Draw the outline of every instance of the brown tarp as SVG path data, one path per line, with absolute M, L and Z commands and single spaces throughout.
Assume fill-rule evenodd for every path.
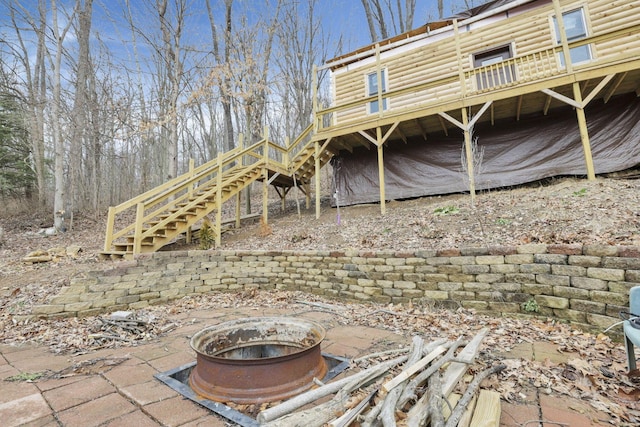
M 475 175 L 477 190 L 496 188 L 521 184 L 559 175 L 586 175 L 586 164 L 576 114 L 570 107 L 557 112 L 552 111 L 549 115 L 496 122 L 495 126 L 478 124 L 474 132 L 479 147 L 484 150 L 483 160 Z M 384 145 L 384 165 L 386 198 L 390 200 L 469 191 L 468 178 L 462 167 L 463 134 L 461 130 L 451 129 L 448 137 L 443 134 L 429 134 L 428 140 L 391 141 Z M 640 163 L 640 98 L 631 94 L 611 99 L 606 105 L 600 100 L 593 101 L 586 111 L 587 123 L 596 173 L 607 173 L 627 169 Z M 343 151 L 332 159 L 335 191 L 337 190 L 339 205 L 350 205 L 380 201 L 377 156 L 377 149 L 356 149 L 351 153 Z

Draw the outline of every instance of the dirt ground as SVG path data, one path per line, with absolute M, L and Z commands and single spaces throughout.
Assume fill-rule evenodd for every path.
M 623 177 L 601 177 L 593 181 L 574 178 L 558 178 L 510 189 L 479 193 L 473 203 L 468 193 L 389 202 L 383 216 L 378 204 L 331 208 L 328 199 L 323 200 L 320 219 L 315 219 L 315 207 L 306 210 L 301 196 L 299 215 L 295 196 L 290 195 L 284 213 L 278 200 L 271 202 L 267 228 L 255 220 L 223 235 L 222 249 L 305 250 L 351 249 L 382 250 L 442 249 L 532 243 L 572 243 L 622 245 L 640 245 L 640 181 L 636 171 Z M 98 256 L 104 242 L 105 218 L 76 215 L 71 229 L 66 233 L 45 237 L 38 230 L 51 225 L 49 213 L 27 208 L 13 207 L 0 213 L 0 343 L 39 342 L 57 353 L 84 354 L 97 348 L 127 346 L 153 338 L 179 325 L 175 317 L 190 310 L 243 305 L 276 306 L 289 303 L 293 297 L 335 305 L 342 302 L 321 300 L 317 297 L 274 292 L 207 295 L 186 298 L 164 306 L 151 307 L 135 314 L 150 321 L 151 329 L 123 341 L 97 342 L 91 338 L 105 323 L 100 316 L 80 319 L 36 319 L 31 314 L 31 306 L 45 302 L 73 277 L 86 271 L 110 268 L 116 261 L 99 261 Z M 469 311 L 434 311 L 433 307 L 399 306 L 372 307 L 362 304 L 350 306 L 339 318 L 346 324 L 373 324 L 407 335 L 433 329 L 433 334 L 455 336 L 462 318 L 469 324 L 492 324 L 486 345 L 507 350 L 523 342 L 549 341 L 579 355 L 573 364 L 519 364 L 509 367 L 491 387 L 499 391 L 506 401 L 517 401 L 531 386 L 544 388 L 549 393 L 579 397 L 596 409 L 608 412 L 614 425 L 633 425 L 640 417 L 638 402 L 640 388 L 636 378 L 627 376 L 623 346 L 603 334 L 595 335 L 576 330 L 551 320 L 489 319 Z M 34 251 L 53 255 L 50 262 L 28 263 L 23 259 Z M 179 241 L 166 249 L 177 250 L 198 248 L 198 244 L 187 245 Z M 480 363 L 491 364 L 494 356 L 488 352 Z M 371 314 L 382 313 L 374 323 Z M 258 198 L 253 206 L 262 206 Z

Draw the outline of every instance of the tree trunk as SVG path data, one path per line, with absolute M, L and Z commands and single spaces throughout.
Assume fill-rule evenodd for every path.
M 65 142 L 60 121 L 60 114 L 62 101 L 61 92 L 61 71 L 63 47 L 64 40 L 73 20 L 73 15 L 68 20 L 65 27 L 60 31 L 58 20 L 58 12 L 56 0 L 51 0 L 52 29 L 55 45 L 55 54 L 52 60 L 52 91 L 53 97 L 51 109 L 52 121 L 52 133 L 54 144 L 54 179 L 55 183 L 54 194 L 54 227 L 61 231 L 65 229 L 64 222 L 65 200 L 66 202 L 64 166 L 66 153 L 65 146 Z M 79 6 L 76 2 L 76 8 Z
M 89 120 L 88 116 L 91 112 L 89 106 L 89 83 L 91 70 L 90 47 L 89 43 L 92 23 L 92 0 L 85 0 L 84 8 L 78 10 L 78 24 L 76 30 L 76 36 L 78 44 L 78 53 L 74 103 L 71 115 L 72 125 L 70 143 L 71 144 L 69 170 L 70 182 L 70 210 L 84 207 L 78 202 L 82 195 L 77 194 L 78 190 L 82 188 L 81 175 L 84 160 L 82 154 L 85 149 L 85 144 L 89 139 Z

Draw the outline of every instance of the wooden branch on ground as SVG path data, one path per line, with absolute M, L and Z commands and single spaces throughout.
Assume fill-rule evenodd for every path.
M 447 369 L 442 377 L 442 395 L 447 396 L 452 392 L 455 386 L 465 373 L 468 367 L 468 363 L 456 362 L 452 362 Z M 407 425 L 411 427 L 421 426 L 426 424 L 426 420 L 423 420 L 428 398 L 428 393 L 425 393 L 408 412 L 407 417 Z M 470 362 L 471 364 L 477 353 L 482 340 L 489 331 L 485 328 L 480 331 L 463 349 L 456 358 Z
M 360 403 L 350 410 L 346 412 L 340 417 L 333 421 L 328 424 L 328 427 L 346 427 L 350 425 L 367 407 L 375 396 L 379 390 L 374 390 L 367 395 Z
M 401 396 L 398 403 L 398 407 L 403 407 L 410 401 L 416 399 L 416 389 L 421 385 L 426 382 L 429 377 L 435 372 L 439 370 L 445 363 L 451 362 L 454 358 L 454 354 L 462 342 L 462 337 L 459 337 L 450 347 L 447 353 L 440 359 L 426 370 L 419 374 L 406 385 L 402 395 Z
M 444 427 L 444 418 L 442 410 L 443 401 L 442 396 L 442 384 L 439 372 L 436 372 L 429 377 L 429 386 L 428 390 L 429 396 L 428 405 L 431 422 L 431 427 Z
M 391 350 L 373 353 L 352 360 L 352 363 L 358 364 L 366 360 L 374 359 L 389 356 L 393 356 L 395 355 L 409 353 L 410 351 L 410 347 L 395 350 Z
M 263 423 L 267 423 L 287 415 L 305 405 L 313 402 L 321 398 L 337 392 L 355 382 L 366 382 L 371 381 L 372 376 L 379 376 L 381 372 L 385 372 L 395 366 L 405 362 L 409 358 L 406 356 L 402 356 L 372 367 L 342 379 L 327 384 L 319 388 L 308 391 L 292 398 L 276 406 L 267 409 L 259 413 L 257 417 L 258 422 Z
M 466 410 L 469 421 L 469 403 L 475 396 L 480 383 L 490 372 L 480 374 L 469 386 L 454 409 L 445 400 L 451 393 L 477 355 L 480 345 L 488 330 L 483 328 L 461 351 L 457 350 L 463 345 L 462 336 L 452 343 L 442 339 L 425 346 L 422 337 L 414 336 L 410 354 L 377 364 L 353 375 L 306 392 L 258 414 L 257 420 L 263 427 L 320 427 L 327 424 L 331 427 L 346 427 L 359 420 L 361 427 L 395 427 L 397 422 L 410 427 L 424 427 L 431 423 L 431 427 L 445 427 L 446 412 L 449 408 L 451 415 L 447 421 L 447 427 L 456 425 Z M 495 397 L 489 404 L 491 419 L 495 419 L 495 407 L 499 407 L 499 395 L 496 403 Z M 319 404 L 313 402 L 335 393 L 332 399 Z M 425 393 L 420 390 L 426 382 L 429 386 Z M 305 410 L 298 410 L 305 405 L 310 405 Z M 374 357 L 370 356 L 359 359 L 366 360 Z M 442 366 L 448 367 L 441 373 Z M 374 396 L 378 402 L 373 405 Z M 409 409 L 410 402 L 416 402 Z
M 418 372 L 423 369 L 430 363 L 441 354 L 445 352 L 446 347 L 441 345 L 434 350 L 426 356 L 404 370 L 397 376 L 383 385 L 383 391 L 388 392 L 403 382 L 408 380 L 412 376 Z
M 363 421 L 363 426 L 370 426 L 374 424 L 376 420 L 380 420 L 384 426 L 395 425 L 395 405 L 403 389 L 399 389 L 387 394 L 385 398 L 372 408 Z M 420 337 L 414 335 L 411 349 L 411 353 L 405 366 L 399 376 L 401 376 L 412 366 L 419 362 L 423 354 L 424 340 Z M 384 391 L 389 391 L 394 387 L 383 388 Z M 396 386 L 405 380 L 401 380 L 395 383 Z M 394 377 L 390 382 L 395 380 Z

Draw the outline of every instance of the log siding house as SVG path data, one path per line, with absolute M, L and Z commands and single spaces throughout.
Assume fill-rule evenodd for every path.
M 466 153 L 467 190 L 473 195 L 476 189 L 473 159 L 473 133 L 476 126 L 499 128 L 503 136 L 510 133 L 529 117 L 545 118 L 541 123 L 552 124 L 561 113 L 574 110 L 571 129 L 580 143 L 582 171 L 554 169 L 554 174 L 578 174 L 593 179 L 596 173 L 624 169 L 640 162 L 640 130 L 633 126 L 640 118 L 624 122 L 633 128 L 625 133 L 627 154 L 615 156 L 630 158 L 620 164 L 599 166 L 592 153 L 586 108 L 597 104 L 599 111 L 626 117 L 640 110 L 612 110 L 620 104 L 635 103 L 640 93 L 640 3 L 636 0 L 498 0 L 442 22 L 431 23 L 410 32 L 331 60 L 315 72 L 330 69 L 332 101 L 330 108 L 319 108 L 317 100 L 314 115 L 314 137 L 318 152 L 328 150 L 338 157 L 367 157 L 377 167 L 376 197 L 345 200 L 345 204 L 379 200 L 384 214 L 385 200 L 430 194 L 404 193 L 396 182 L 398 190 L 390 192 L 384 176 L 390 169 L 384 148 L 399 144 L 411 145 L 417 150 L 436 154 L 439 149 L 438 138 L 457 137 Z M 344 189 L 336 182 L 337 188 L 346 193 L 360 192 L 361 188 Z M 430 177 L 423 177 L 421 188 L 429 187 Z M 405 182 L 410 179 L 405 175 L 397 179 Z M 533 174 L 530 181 L 541 177 Z M 371 184 L 372 177 L 363 180 Z

